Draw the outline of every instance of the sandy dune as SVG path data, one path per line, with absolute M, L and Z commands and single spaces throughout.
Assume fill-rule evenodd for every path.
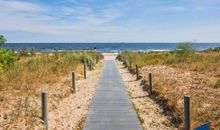
M 136 81 L 136 75 L 131 75 L 133 74 L 129 73 L 128 69 L 124 67 L 121 63 L 118 62 L 118 68 L 123 79 L 125 83 L 125 85 L 128 91 L 130 98 L 134 105 L 138 114 L 140 117 L 142 121 L 142 126 L 144 129 L 145 130 L 173 130 L 177 129 L 173 127 L 170 122 L 169 117 L 164 115 L 163 112 L 163 111 L 159 105 L 155 103 L 152 99 L 148 97 L 148 93 L 144 91 L 141 85 L 141 80 Z

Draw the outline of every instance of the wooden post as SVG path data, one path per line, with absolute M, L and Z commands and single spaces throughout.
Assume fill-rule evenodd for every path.
M 72 81 L 73 93 L 77 92 L 76 91 L 76 73 L 74 72 L 72 72 Z
M 96 62 L 98 63 L 100 59 L 99 60 L 99 56 L 100 55 L 96 56 Z
M 152 92 L 152 74 L 150 73 L 148 74 L 149 82 L 149 93 L 151 96 Z
M 126 67 L 128 67 L 128 60 L 126 58 Z
M 138 65 L 136 65 L 136 80 L 139 80 L 139 74 Z
M 91 61 L 89 65 L 90 69 L 91 71 L 92 69 L 92 65 Z
M 96 60 L 95 58 L 94 67 L 95 69 L 96 67 Z
M 130 58 L 129 63 L 129 65 L 130 63 L 129 68 L 132 69 L 132 63 Z
M 185 126 L 185 130 L 190 130 L 190 96 L 184 96 L 184 114 L 185 120 L 184 118 L 185 123 L 184 121 Z
M 126 62 L 124 56 L 122 60 L 124 66 L 126 67 L 126 63 L 124 62 Z
M 47 102 L 48 97 L 48 93 L 46 91 L 42 91 L 44 92 L 41 92 L 41 96 L 42 106 L 42 120 L 45 122 L 46 126 L 46 130 L 48 130 L 48 109 L 47 104 L 48 100 Z
M 86 73 L 87 73 L 86 70 L 86 63 L 84 63 L 84 78 L 85 80 L 87 76 Z

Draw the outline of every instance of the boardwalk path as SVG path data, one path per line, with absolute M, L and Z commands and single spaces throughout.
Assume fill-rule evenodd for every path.
M 113 60 L 106 60 L 105 63 L 103 72 L 97 88 L 96 93 L 93 98 L 92 104 L 89 111 L 83 130 L 142 130 L 141 126 L 136 114 L 132 108 L 132 104 L 124 87 L 124 84 L 120 75 L 116 67 L 115 61 Z

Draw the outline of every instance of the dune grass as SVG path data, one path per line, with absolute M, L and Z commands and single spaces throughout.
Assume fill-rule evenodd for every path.
M 168 66 L 180 69 L 198 72 L 204 74 L 208 74 L 212 76 L 216 76 L 216 77 L 220 76 L 220 52 L 195 52 L 195 54 L 187 56 L 181 57 L 182 56 L 177 56 L 175 52 L 122 52 L 122 53 L 118 58 L 121 56 L 127 59 L 127 60 L 129 64 L 131 60 L 131 64 L 133 68 L 136 64 L 140 67 L 142 67 L 148 65 L 168 65 Z
M 57 53 L 43 53 L 39 55 L 27 57 L 20 57 L 20 59 L 14 64 L 9 66 L 3 71 L 2 71 L 0 76 L 1 78 L 0 90 L 5 89 L 20 89 L 24 87 L 26 85 L 32 86 L 32 84 L 37 83 L 41 84 L 42 83 L 46 83 L 55 81 L 59 77 L 68 73 L 71 71 L 77 71 L 78 67 L 85 62 L 89 65 L 91 61 L 94 67 L 95 61 L 95 60 L 98 56 L 102 57 L 100 53 L 90 52 L 75 52 L 73 53 L 69 52 L 65 52 L 61 53 L 55 52 Z
M 28 56 L 29 55 L 20 55 L 17 61 L 11 64 L 0 71 L 0 105 L 3 106 L 1 110 L 1 117 L 3 117 L 0 121 L 0 125 L 2 128 L 9 129 L 18 128 L 14 126 L 16 126 L 17 122 L 23 122 L 23 123 L 27 129 L 32 129 L 33 124 L 40 120 L 40 91 L 50 89 L 46 87 L 62 80 L 65 76 L 70 75 L 73 70 L 77 73 L 77 79 L 83 78 L 83 64 L 86 63 L 88 67 L 91 63 L 93 69 L 95 68 L 95 64 L 99 62 L 103 57 L 101 53 L 95 52 L 78 51 L 74 52 L 57 52 L 49 53 L 45 52 L 40 54 Z M 58 89 L 54 87 L 54 90 Z M 67 90 L 64 87 L 63 90 Z
M 154 94 L 159 101 L 162 105 L 166 104 L 165 106 L 173 112 L 174 119 L 173 124 L 178 122 L 181 124 L 178 128 L 183 128 L 183 101 L 184 91 L 191 96 L 192 100 L 191 105 L 192 103 L 192 127 L 194 128 L 199 125 L 208 121 L 212 122 L 212 129 L 219 129 L 220 117 L 220 104 L 219 100 L 220 96 L 219 84 L 220 76 L 220 51 L 195 51 L 191 53 L 184 55 L 179 55 L 174 51 L 171 52 L 122 52 L 117 58 L 117 59 L 125 62 L 129 68 L 131 63 L 130 71 L 135 73 L 135 65 L 137 65 L 141 68 L 155 67 L 160 66 L 167 66 L 175 69 L 180 72 L 189 72 L 200 76 L 198 77 L 194 76 L 192 80 L 192 84 L 199 84 L 202 88 L 191 88 L 190 85 L 185 88 L 180 88 L 181 91 L 176 91 L 176 84 L 168 82 L 165 79 L 170 75 L 158 74 L 154 74 Z M 146 79 L 142 79 L 147 83 Z M 182 121 L 178 121 L 180 118 Z M 145 76 L 146 74 L 141 73 Z M 197 83 L 193 83 L 195 81 Z

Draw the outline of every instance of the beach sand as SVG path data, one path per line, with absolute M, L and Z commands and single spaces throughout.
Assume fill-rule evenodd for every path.
M 146 130 L 175 130 L 176 128 L 172 126 L 170 122 L 169 117 L 164 115 L 163 112 L 162 108 L 151 99 L 146 91 L 143 91 L 142 85 L 141 84 L 141 80 L 136 81 L 136 75 L 129 73 L 128 69 L 123 66 L 121 62 L 117 62 L 118 68 L 121 75 L 125 83 L 125 86 L 128 91 L 130 98 L 133 104 L 134 108 L 138 114 L 139 116 L 140 121 L 141 119 L 143 129 Z
M 96 89 L 96 85 L 100 77 L 101 70 L 100 68 L 92 72 L 88 72 L 88 78 L 85 80 L 79 80 L 76 85 L 77 86 L 76 94 L 73 94 L 61 101 L 54 111 L 52 111 L 48 114 L 50 114 L 49 119 L 49 129 L 56 130 L 63 129 L 68 130 L 75 129 L 73 130 L 78 130 L 82 129 L 84 121 L 85 121 L 91 101 Z M 104 60 L 113 60 L 117 57 L 117 53 L 103 53 L 104 57 Z
M 0 129 L 8 130 L 15 129 L 22 129 L 20 130 L 33 129 L 41 130 L 45 129 L 44 123 L 41 119 L 41 91 L 48 91 L 48 125 L 50 130 L 70 130 L 74 129 L 75 130 L 80 129 L 88 111 L 89 105 L 90 107 L 92 97 L 95 92 L 96 86 L 100 76 L 103 64 L 103 62 L 97 64 L 95 69 L 92 71 L 87 70 L 87 79 L 82 79 L 83 75 L 77 75 L 76 90 L 75 94 L 72 93 L 71 76 L 71 72 L 63 76 L 54 83 L 45 84 L 41 84 L 41 87 L 37 87 L 36 93 L 32 93 L 28 97 L 28 104 L 26 105 L 31 105 L 31 107 L 26 107 L 29 109 L 27 114 L 34 114 L 32 115 L 25 115 L 26 110 L 22 108 L 21 104 L 19 104 L 19 99 L 25 97 L 25 95 L 17 95 L 15 96 L 11 95 L 16 93 L 12 92 L 6 95 L 2 101 L 0 102 L 2 106 L 0 110 Z M 23 112 L 22 116 L 14 118 L 18 112 Z M 17 108 L 17 104 L 19 107 Z M 19 111 L 16 109 L 20 109 Z
M 90 72 L 92 71 L 87 71 L 87 78 L 86 80 L 84 79 L 77 81 L 76 86 L 76 93 L 71 95 L 60 102 L 56 109 L 50 112 L 49 115 L 49 129 L 54 130 L 62 130 L 60 129 L 70 130 L 74 129 L 75 130 L 81 129 L 88 111 L 91 101 L 96 89 L 96 85 L 99 79 L 101 71 L 101 68 L 100 68 Z
M 104 55 L 104 60 L 115 60 L 116 56 L 117 58 L 118 53 L 102 53 L 103 57 Z

